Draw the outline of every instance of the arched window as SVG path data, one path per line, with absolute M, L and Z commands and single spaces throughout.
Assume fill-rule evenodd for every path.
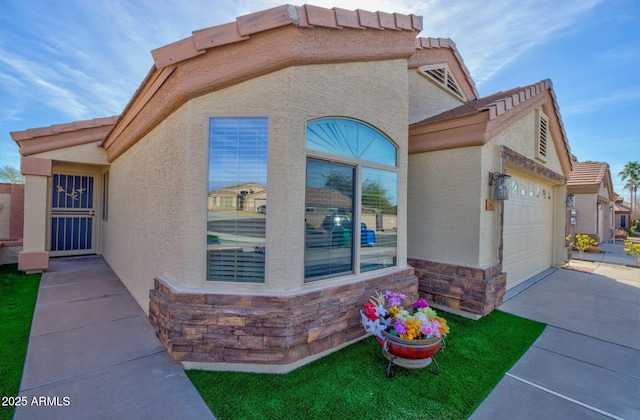
M 392 166 L 396 166 L 397 151 L 395 145 L 381 133 L 369 126 L 357 121 L 343 118 L 326 118 L 312 121 L 307 124 L 306 141 L 307 149 L 346 157 L 361 160 Z
M 306 132 L 307 163 L 306 180 L 305 280 L 309 282 L 339 275 L 356 274 L 396 265 L 397 241 L 398 174 L 397 165 L 397 147 L 383 134 L 365 123 L 343 118 L 326 118 L 308 122 Z

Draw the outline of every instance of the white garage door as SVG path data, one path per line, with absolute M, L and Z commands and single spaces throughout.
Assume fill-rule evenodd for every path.
M 555 198 L 552 193 L 553 187 L 538 180 L 515 172 L 511 172 L 511 188 L 509 200 L 505 201 L 503 232 L 503 271 L 507 273 L 507 290 L 519 284 L 550 267 L 552 263 L 553 203 Z

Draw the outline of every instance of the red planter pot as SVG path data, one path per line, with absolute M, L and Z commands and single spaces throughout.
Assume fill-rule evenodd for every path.
M 409 340 L 391 335 L 385 331 L 382 331 L 383 339 L 376 337 L 379 344 L 389 353 L 394 356 L 404 359 L 416 360 L 423 359 L 427 359 L 431 357 L 439 350 L 441 343 L 441 338 L 437 337 L 421 340 Z

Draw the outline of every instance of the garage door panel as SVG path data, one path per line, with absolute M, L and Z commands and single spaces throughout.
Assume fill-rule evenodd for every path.
M 505 210 L 503 224 L 503 269 L 507 274 L 507 289 L 511 288 L 533 276 L 551 267 L 553 220 L 553 201 L 550 194 L 552 186 L 522 175 L 512 173 L 511 198 L 505 202 Z

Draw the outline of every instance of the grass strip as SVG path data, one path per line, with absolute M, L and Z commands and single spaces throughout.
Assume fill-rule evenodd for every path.
M 394 367 L 395 377 L 386 377 L 387 360 L 383 356 L 379 345 L 372 336 L 284 375 L 189 370 L 188 375 L 214 414 L 219 419 L 353 419 L 466 419 L 498 383 L 505 373 L 524 353 L 543 331 L 545 325 L 495 310 L 489 315 L 477 321 L 443 313 L 451 329 L 444 352 L 435 356 L 440 368 L 439 376 L 429 374 L 429 368 L 413 370 Z
M 0 265 L 0 397 L 13 397 L 17 396 L 24 366 L 30 331 L 41 275 L 39 274 L 23 275 L 17 271 L 17 265 Z M 11 419 L 14 408 L 0 405 L 0 419 Z

